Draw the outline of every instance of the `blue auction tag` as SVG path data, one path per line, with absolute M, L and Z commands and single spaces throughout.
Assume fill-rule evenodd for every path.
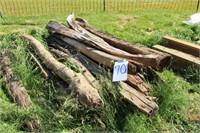
M 116 62 L 115 63 L 113 69 L 113 79 L 112 80 L 113 82 L 118 81 L 123 81 L 127 80 L 128 74 L 128 61 L 125 59 L 121 60 L 120 60 Z

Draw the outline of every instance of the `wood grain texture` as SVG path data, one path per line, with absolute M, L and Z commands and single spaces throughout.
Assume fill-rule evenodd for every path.
M 163 53 L 144 46 L 142 45 L 129 42 L 116 37 L 108 33 L 98 30 L 93 27 L 89 25 L 87 21 L 81 18 L 77 18 L 76 21 L 78 24 L 86 30 L 99 37 L 100 37 L 109 44 L 115 47 L 130 53 L 133 54 L 149 55 L 153 55 L 157 57 L 156 58 L 157 63 L 155 63 L 148 66 L 152 66 L 155 69 L 161 70 L 165 67 L 168 67 L 170 64 L 172 58 L 171 57 L 169 54 Z M 141 63 L 143 63 L 142 61 Z M 145 66 L 147 66 L 146 64 Z
M 140 54 L 134 55 L 119 49 L 115 48 L 111 46 L 107 43 L 101 39 L 99 39 L 95 36 L 96 37 L 93 37 L 94 35 L 89 34 L 81 30 L 79 32 L 77 29 L 77 31 L 70 29 L 67 27 L 66 26 L 54 21 L 50 21 L 47 26 L 46 28 L 52 33 L 56 33 L 67 37 L 72 38 L 76 40 L 84 43 L 89 46 L 94 47 L 99 50 L 101 50 L 106 53 L 116 56 L 120 57 L 118 58 L 123 58 L 139 62 L 143 64 L 145 66 L 153 66 L 157 64 L 156 56 L 154 55 L 142 55 Z
M 200 58 L 200 45 L 191 43 L 189 42 L 187 42 L 183 40 L 179 39 L 169 36 L 165 36 L 163 37 L 167 42 L 168 40 L 168 44 L 167 46 L 171 48 L 173 48 L 180 51 L 187 53 Z
M 177 64 L 177 65 L 184 66 L 189 66 L 187 65 L 195 64 L 199 66 L 200 64 L 200 60 L 199 58 L 183 52 L 173 49 L 169 48 L 159 45 L 155 45 L 154 47 L 153 45 L 153 48 L 160 51 L 165 52 L 171 55 L 172 55 L 173 59 L 173 62 Z
M 43 62 L 46 66 L 48 68 L 51 70 L 71 86 L 71 89 L 75 91 L 80 102 L 81 103 L 84 105 L 95 108 L 101 108 L 103 105 L 103 101 L 100 96 L 97 90 L 89 84 L 89 82 L 85 79 L 83 75 L 79 73 L 76 73 L 67 67 L 63 64 L 59 62 L 54 58 L 50 52 L 46 50 L 44 46 L 37 40 L 31 36 L 29 35 L 22 35 L 23 38 L 29 42 L 31 46 L 38 55 Z
M 17 105 L 23 108 L 28 108 L 32 107 L 32 102 L 29 95 L 28 94 L 25 88 L 20 81 L 15 73 L 10 60 L 8 56 L 7 56 L 5 52 L 0 52 L 0 68 L 7 83 L 11 93 L 11 95 L 15 103 L 16 101 Z

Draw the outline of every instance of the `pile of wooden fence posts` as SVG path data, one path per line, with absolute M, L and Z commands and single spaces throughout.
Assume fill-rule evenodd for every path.
M 111 35 L 98 30 L 89 25 L 86 20 L 79 18 L 75 19 L 73 13 L 68 16 L 66 20 L 69 26 L 60 23 L 55 21 L 50 21 L 46 27 L 51 35 L 48 40 L 48 44 L 51 50 L 50 50 L 56 57 L 61 58 L 61 57 L 66 59 L 70 58 L 72 62 L 82 69 L 81 74 L 72 71 L 60 64 L 57 64 L 56 60 L 48 51 L 41 47 L 41 43 L 37 41 L 33 38 L 29 36 L 22 36 L 29 41 L 30 43 L 40 59 L 46 66 L 49 70 L 50 69 L 69 84 L 73 84 L 73 90 L 75 89 L 78 95 L 77 96 L 82 104 L 93 107 L 98 108 L 103 106 L 103 101 L 98 93 L 98 82 L 95 77 L 101 73 L 95 72 L 95 67 L 102 66 L 107 67 L 112 69 L 113 65 L 113 62 L 117 61 L 121 59 L 126 59 L 129 61 L 128 66 L 128 77 L 127 81 L 123 82 L 119 82 L 121 86 L 120 94 L 128 101 L 132 104 L 136 106 L 142 111 L 150 116 L 156 113 L 158 109 L 158 106 L 155 101 L 156 97 L 149 96 L 149 85 L 144 81 L 144 77 L 151 79 L 159 76 L 157 76 L 154 70 L 161 70 L 169 65 L 171 60 L 171 56 L 165 53 L 154 50 L 146 47 L 139 44 L 134 44 L 115 37 Z M 80 54 L 73 55 L 73 51 L 78 50 Z M 63 75 L 64 72 L 67 75 Z M 85 62 L 89 62 L 88 64 Z
M 133 105 L 137 107 L 143 112 L 149 116 L 154 115 L 158 110 L 158 106 L 156 102 L 156 97 L 150 96 L 149 91 L 150 86 L 145 81 L 145 79 L 154 80 L 159 80 L 159 77 L 155 71 L 162 71 L 164 68 L 169 66 L 172 58 L 169 54 L 161 52 L 151 49 L 139 44 L 134 44 L 115 37 L 107 33 L 100 31 L 89 25 L 86 20 L 79 18 L 75 19 L 73 13 L 66 18 L 68 26 L 55 21 L 50 21 L 46 27 L 50 35 L 47 41 L 49 49 L 48 51 L 41 42 L 29 35 L 20 35 L 24 40 L 28 41 L 32 49 L 33 53 L 30 53 L 32 58 L 40 69 L 43 77 L 47 79 L 52 80 L 58 85 L 66 90 L 72 90 L 80 103 L 84 106 L 92 108 L 99 109 L 104 106 L 104 102 L 99 93 L 100 84 L 97 77 L 102 73 L 97 69 L 105 69 L 106 67 L 112 69 L 115 62 L 122 59 L 128 60 L 128 76 L 127 81 L 123 81 L 118 82 L 121 87 L 120 94 L 122 97 Z M 30 97 L 27 93 L 21 82 L 17 77 L 13 69 L 7 52 L 3 50 L 0 54 L 0 68 L 10 88 L 13 99 L 21 108 L 31 108 L 32 104 Z M 40 125 L 38 120 L 33 119 L 27 122 L 27 125 L 30 131 L 38 131 Z M 74 66 L 70 68 L 63 64 L 61 60 L 66 60 Z M 64 83 L 60 82 L 61 80 L 66 82 Z

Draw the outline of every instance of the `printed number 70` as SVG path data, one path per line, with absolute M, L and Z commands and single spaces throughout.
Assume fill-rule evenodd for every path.
M 123 74 L 127 72 L 127 69 L 125 64 L 121 65 L 117 65 L 116 64 L 115 69 L 117 69 L 117 76 L 120 72 L 120 74 Z

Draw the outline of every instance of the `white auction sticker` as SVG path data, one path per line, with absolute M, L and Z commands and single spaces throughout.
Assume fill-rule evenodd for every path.
M 118 81 L 123 81 L 127 80 L 128 72 L 128 61 L 125 59 L 121 60 L 120 60 L 116 62 L 115 62 L 113 70 L 113 79 L 112 80 L 113 82 Z

